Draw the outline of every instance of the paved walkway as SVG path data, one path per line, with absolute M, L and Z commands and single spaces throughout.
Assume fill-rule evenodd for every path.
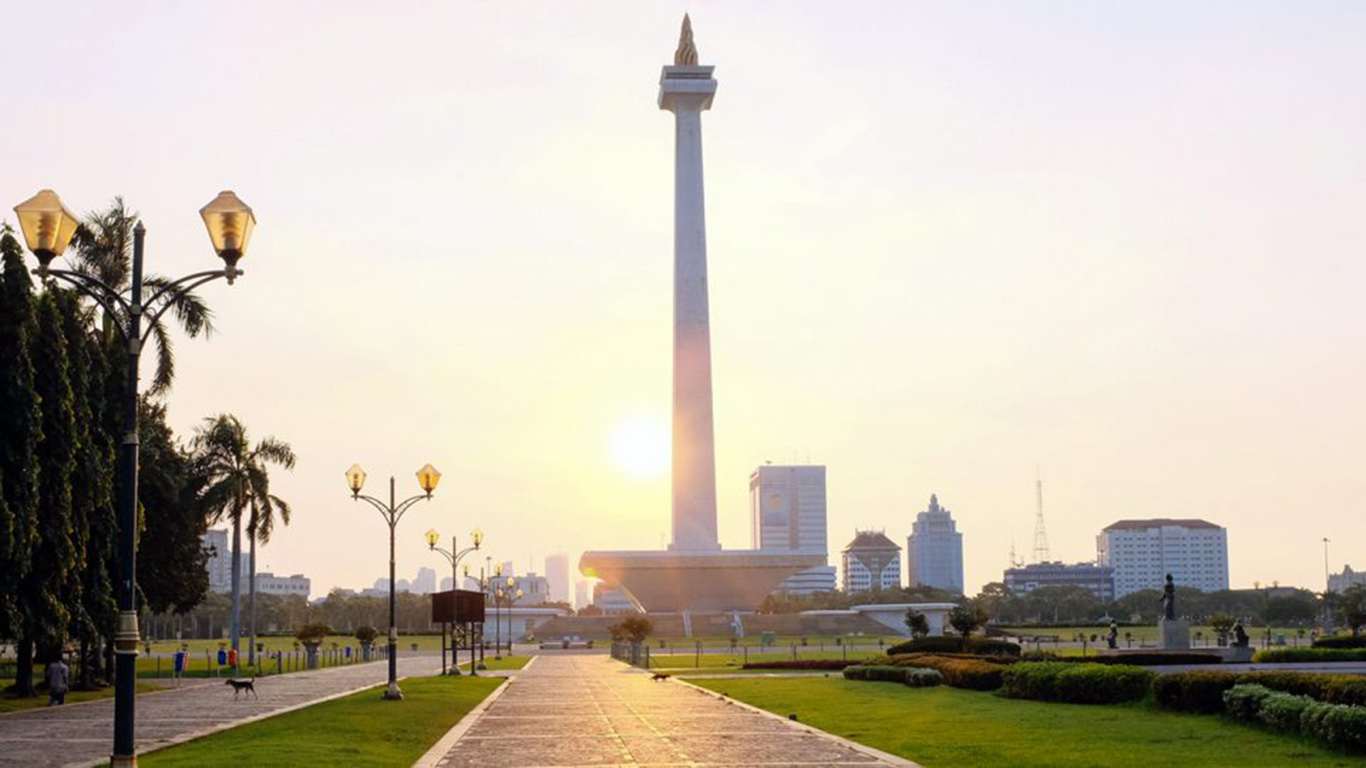
M 466 729 L 436 765 L 448 768 L 475 767 L 481 768 L 551 766 L 722 766 L 848 766 L 911 765 L 789 721 L 725 701 L 674 681 L 652 682 L 648 674 L 601 655 L 542 655 L 528 668 L 514 677 L 498 696 L 456 729 Z
M 180 688 L 137 696 L 137 752 L 182 741 L 220 729 L 384 682 L 387 678 L 387 663 L 383 661 L 261 678 L 256 681 L 259 700 L 244 696 L 235 701 L 231 690 L 220 680 L 187 680 Z M 47 766 L 84 765 L 107 760 L 112 747 L 113 699 L 38 709 L 0 716 L 0 765 Z M 440 656 L 414 656 L 400 659 L 399 675 L 430 674 L 440 670 Z

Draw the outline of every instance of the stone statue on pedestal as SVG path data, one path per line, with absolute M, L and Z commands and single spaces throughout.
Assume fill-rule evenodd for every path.
M 1175 588 L 1172 575 L 1167 573 L 1161 601 L 1163 612 L 1159 620 L 1159 647 L 1165 650 L 1186 650 L 1190 649 L 1189 628 L 1188 623 L 1177 618 L 1175 604 Z
M 1165 619 L 1169 621 L 1176 619 L 1175 606 L 1175 589 L 1172 574 L 1167 574 L 1161 602 L 1163 609 Z

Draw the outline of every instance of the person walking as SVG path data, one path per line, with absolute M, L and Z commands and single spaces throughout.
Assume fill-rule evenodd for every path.
M 63 705 L 65 696 L 69 689 L 69 668 L 59 654 L 54 660 L 47 665 L 45 672 L 45 679 L 49 689 L 49 706 Z

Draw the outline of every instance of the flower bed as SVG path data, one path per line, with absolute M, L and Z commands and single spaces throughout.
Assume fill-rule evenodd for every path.
M 951 657 L 934 654 L 918 654 L 902 654 L 891 658 L 890 664 L 900 667 L 917 667 L 937 670 L 942 676 L 944 683 L 953 687 L 975 690 L 996 690 L 1002 686 L 1002 672 L 1009 664 L 968 657 Z
M 744 663 L 741 668 L 748 670 L 800 670 L 823 671 L 838 671 L 860 663 L 856 661 L 833 659 L 808 659 L 806 660 L 785 660 Z
M 867 681 L 898 682 L 913 687 L 930 687 L 939 685 L 943 680 L 941 673 L 936 670 L 928 668 L 895 666 L 889 665 L 855 665 L 844 668 L 843 673 L 845 679 Z
M 911 640 L 893 646 L 886 651 L 890 655 L 899 655 L 911 653 L 969 653 L 977 655 L 1011 656 L 1019 657 L 1022 647 L 1012 642 L 978 638 L 968 638 L 965 644 L 962 638 L 952 637 L 925 637 Z
M 1023 662 L 1005 668 L 1003 672 L 1003 692 L 1007 697 L 1072 703 L 1095 704 L 1117 703 L 1142 699 L 1150 688 L 1154 674 L 1139 667 L 1111 664 L 1079 664 L 1064 662 Z

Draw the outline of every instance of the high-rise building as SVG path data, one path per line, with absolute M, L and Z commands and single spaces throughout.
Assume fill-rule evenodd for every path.
M 445 577 L 441 579 L 440 586 L 440 591 L 446 591 L 453 590 L 454 586 L 452 577 Z
M 963 589 L 963 569 L 962 534 L 956 530 L 956 525 L 949 510 L 939 504 L 936 495 L 932 494 L 927 509 L 919 513 L 914 523 L 907 547 L 909 586 L 926 586 L 961 593 Z
M 1122 520 L 1108 526 L 1097 536 L 1097 564 L 1113 568 L 1116 599 L 1139 590 L 1163 588 L 1166 574 L 1172 574 L 1175 585 L 1207 591 L 1227 590 L 1229 585 L 1226 529 L 1203 519 L 1161 519 Z
M 1071 586 L 1086 589 L 1103 602 L 1109 602 L 1115 599 L 1113 568 L 1092 563 L 1065 564 L 1061 562 L 1043 562 L 1009 568 L 1004 573 L 1004 585 L 1013 595 L 1023 595 L 1041 587 Z
M 416 578 L 412 583 L 412 592 L 419 594 L 429 594 L 436 591 L 436 571 L 428 567 L 420 567 L 417 572 Z
M 901 586 L 900 570 L 901 548 L 882 531 L 856 531 L 856 537 L 842 550 L 844 591 L 851 594 L 868 591 L 897 588 Z
M 753 471 L 749 480 L 752 542 L 753 549 L 762 551 L 819 554 L 824 561 L 828 556 L 826 485 L 826 467 L 813 465 L 779 466 L 765 464 Z M 809 594 L 836 589 L 836 569 L 826 564 L 807 569 L 784 580 L 774 592 L 785 594 Z
M 1340 593 L 1353 586 L 1366 585 L 1366 572 L 1358 572 L 1353 570 L 1350 565 L 1345 565 L 1342 573 L 1331 574 L 1328 579 L 1327 591 Z
M 211 551 L 206 566 L 208 574 L 210 592 L 227 592 L 231 590 L 231 553 L 228 541 L 228 531 L 221 529 L 210 529 L 201 536 L 202 547 Z
M 581 610 L 591 604 L 590 583 L 586 580 L 578 580 L 575 584 L 575 596 L 574 609 Z
M 570 597 L 569 557 L 563 553 L 556 553 L 545 557 L 545 573 L 550 585 L 549 601 L 569 603 Z

